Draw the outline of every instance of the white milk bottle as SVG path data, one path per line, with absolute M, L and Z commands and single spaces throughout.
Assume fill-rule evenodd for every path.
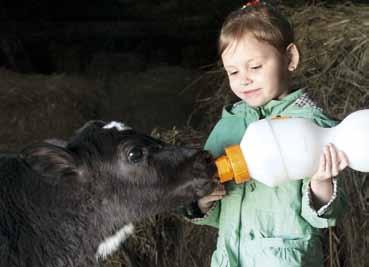
M 363 172 L 369 172 L 369 109 L 357 111 L 349 115 L 337 126 L 330 128 L 321 128 L 309 119 L 299 118 L 287 118 L 263 119 L 249 125 L 239 145 L 230 146 L 225 149 L 226 154 L 216 159 L 218 174 L 221 182 L 232 180 L 239 184 L 252 178 L 270 186 L 276 186 L 286 181 L 301 179 L 312 176 L 318 169 L 320 157 L 326 144 L 333 143 L 338 150 L 342 150 L 348 158 L 350 168 Z

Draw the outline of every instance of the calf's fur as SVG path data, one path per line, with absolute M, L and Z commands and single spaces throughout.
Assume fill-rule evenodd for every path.
M 118 238 L 130 231 L 131 223 L 151 215 L 174 209 L 179 205 L 185 204 L 211 192 L 215 184 L 212 178 L 215 168 L 211 156 L 206 152 L 188 148 L 173 146 L 123 127 L 106 127 L 106 122 L 94 121 L 86 124 L 65 145 L 45 143 L 28 146 L 19 153 L 0 156 L 0 266 L 18 266 L 22 267 L 37 266 L 94 266 L 98 264 L 96 257 L 99 250 L 107 248 L 100 244 L 111 237 Z

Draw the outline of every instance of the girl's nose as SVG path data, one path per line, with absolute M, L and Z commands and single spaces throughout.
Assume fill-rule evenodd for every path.
M 252 83 L 252 81 L 249 77 L 245 76 L 241 79 L 241 86 L 247 86 Z

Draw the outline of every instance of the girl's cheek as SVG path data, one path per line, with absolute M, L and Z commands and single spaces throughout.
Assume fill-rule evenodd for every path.
M 236 92 L 239 86 L 239 85 L 236 80 L 232 79 L 230 79 L 230 84 L 229 82 L 231 90 L 234 92 Z
M 242 98 L 242 89 L 238 87 L 234 88 L 231 88 L 232 92 L 237 96 L 241 98 Z
M 266 79 L 267 77 L 268 79 L 268 75 L 267 73 L 260 70 L 260 72 L 259 70 L 256 74 L 255 72 L 253 76 L 253 80 L 254 84 L 256 82 L 265 81 Z

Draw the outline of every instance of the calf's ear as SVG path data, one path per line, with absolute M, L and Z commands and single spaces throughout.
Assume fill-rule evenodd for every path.
M 43 144 L 30 146 L 24 149 L 20 154 L 20 158 L 32 169 L 36 172 L 45 177 L 50 178 L 50 183 L 57 183 L 60 178 L 66 176 L 78 176 L 78 171 L 76 165 L 76 161 L 71 153 L 62 147 L 49 144 Z
M 43 142 L 54 145 L 60 147 L 66 148 L 67 144 L 67 141 L 61 139 L 55 138 L 50 138 L 52 139 L 47 139 L 43 141 Z

